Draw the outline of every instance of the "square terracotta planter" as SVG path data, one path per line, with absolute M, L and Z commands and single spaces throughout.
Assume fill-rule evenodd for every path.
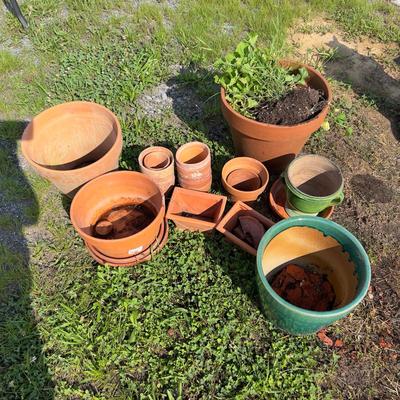
M 185 230 L 204 232 L 210 231 L 214 229 L 221 218 L 226 205 L 227 198 L 224 196 L 176 187 L 175 186 L 168 208 L 166 217 L 174 222 L 177 228 Z
M 249 206 L 241 201 L 237 201 L 229 211 L 222 219 L 218 224 L 216 228 L 221 233 L 231 242 L 235 244 L 250 254 L 256 256 L 257 252 L 257 247 L 256 249 L 233 233 L 233 231 L 238 224 L 238 218 L 242 216 L 249 216 L 253 217 L 259 221 L 264 227 L 266 231 L 275 223 L 272 221 L 253 209 Z

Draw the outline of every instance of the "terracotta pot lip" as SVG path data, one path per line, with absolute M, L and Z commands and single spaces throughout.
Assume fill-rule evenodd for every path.
M 20 140 L 21 144 L 21 150 L 23 155 L 37 170 L 44 171 L 52 171 L 53 175 L 69 174 L 88 170 L 94 166 L 98 165 L 101 161 L 117 148 L 122 148 L 122 132 L 120 124 L 118 119 L 116 115 L 110 110 L 106 107 L 97 103 L 88 101 L 73 101 L 69 102 L 61 103 L 51 107 L 44 110 L 33 118 L 29 123 L 25 129 Z M 69 105 L 77 105 L 79 104 L 90 105 L 101 109 L 111 116 L 116 126 L 116 137 L 115 141 L 108 151 L 104 155 L 94 162 L 82 167 L 73 169 L 66 170 L 47 168 L 37 163 L 29 157 L 26 151 L 26 140 L 23 139 L 28 129 L 34 121 L 36 117 L 53 110 L 58 108 L 62 108 Z
M 320 112 L 311 119 L 295 125 L 277 125 L 265 123 L 260 122 L 246 117 L 235 111 L 232 107 L 227 101 L 225 97 L 225 89 L 221 86 L 220 90 L 220 94 L 221 100 L 225 108 L 231 113 L 241 120 L 249 122 L 261 127 L 272 127 L 275 129 L 291 129 L 295 130 L 302 126 L 310 123 L 319 118 L 322 113 L 327 110 L 332 100 L 332 92 L 329 85 L 327 81 L 322 74 L 312 67 L 306 64 L 299 62 L 291 60 L 281 60 L 280 63 L 289 65 L 290 66 L 294 66 L 299 68 L 303 67 L 312 72 L 321 80 L 322 80 L 327 89 L 327 103 Z
M 165 200 L 164 195 L 159 188 L 157 184 L 152 181 L 149 177 L 142 173 L 135 171 L 122 170 L 120 171 L 113 171 L 99 176 L 88 182 L 77 192 L 72 201 L 70 209 L 70 218 L 73 225 L 76 230 L 79 234 L 84 240 L 89 239 L 93 243 L 99 243 L 100 245 L 106 243 L 117 243 L 119 244 L 125 241 L 129 242 L 134 235 L 139 235 L 150 227 L 156 224 L 159 224 L 159 220 L 162 219 L 165 213 Z M 75 212 L 76 204 L 78 200 L 81 193 L 91 187 L 97 185 L 97 182 L 104 179 L 112 179 L 109 178 L 117 175 L 124 175 L 128 176 L 132 178 L 136 176 L 144 177 L 159 190 L 161 195 L 163 199 L 163 204 L 160 209 L 158 213 L 149 225 L 140 231 L 135 234 L 123 238 L 117 239 L 105 239 L 97 238 L 93 236 L 89 235 L 82 230 L 78 225 L 75 218 Z
M 317 154 L 304 154 L 297 157 L 290 162 L 286 169 L 284 173 L 285 177 L 290 184 L 292 188 L 302 194 L 302 195 L 311 199 L 316 199 L 316 200 L 320 199 L 322 200 L 331 198 L 335 194 L 342 191 L 344 186 L 344 179 L 343 174 L 340 168 L 328 158 Z M 303 158 L 307 158 L 322 159 L 328 161 L 338 172 L 341 178 L 341 183 L 338 189 L 334 192 L 326 196 L 314 196 L 306 193 L 300 190 L 297 186 L 293 185 L 289 178 L 289 169 L 294 163 Z
M 259 193 L 263 191 L 266 187 L 268 183 L 269 179 L 269 174 L 268 170 L 263 163 L 253 158 L 249 157 L 236 157 L 227 161 L 224 165 L 221 173 L 223 184 L 228 188 L 231 193 L 246 194 L 250 195 Z M 226 171 L 230 166 L 230 164 L 234 164 L 239 161 L 246 161 L 250 162 L 254 165 L 261 166 L 264 171 L 265 171 L 266 175 L 265 182 L 262 183 L 260 187 L 254 190 L 249 191 L 239 190 L 230 185 L 227 180 L 229 173 L 233 172 L 233 171 L 241 169 L 246 170 L 246 168 L 240 168 L 232 169 L 228 174 Z
M 172 151 L 165 147 L 161 146 L 150 146 L 152 147 L 148 147 L 141 152 L 138 157 L 139 165 L 146 170 L 151 171 L 162 171 L 168 168 L 172 164 L 174 163 L 174 157 Z M 147 155 L 151 154 L 152 153 L 160 153 L 165 154 L 167 155 L 169 159 L 169 163 L 164 167 L 160 168 L 150 168 L 145 166 L 144 164 L 144 160 Z
M 365 250 L 357 238 L 349 231 L 340 225 L 330 220 L 315 216 L 297 216 L 282 220 L 275 224 L 265 233 L 260 242 L 257 251 L 257 274 L 263 286 L 274 299 L 282 305 L 301 315 L 318 319 L 322 316 L 331 317 L 335 317 L 345 315 L 351 311 L 358 304 L 362 301 L 366 294 L 371 280 L 371 270 L 369 260 Z M 361 256 L 366 262 L 367 269 L 365 282 L 362 287 L 358 287 L 359 291 L 351 302 L 339 308 L 327 311 L 314 311 L 295 306 L 284 299 L 275 292 L 263 272 L 263 264 L 262 260 L 266 245 L 276 236 L 280 233 L 292 227 L 307 227 L 318 230 L 325 235 L 322 230 L 310 225 L 315 221 L 319 221 L 319 225 L 331 227 L 339 231 L 353 242 Z
M 202 142 L 198 141 L 192 141 L 194 142 L 189 142 L 184 144 L 177 149 L 175 157 L 176 163 L 180 167 L 184 166 L 184 167 L 189 169 L 194 168 L 208 164 L 209 160 L 209 157 L 211 157 L 211 153 L 210 149 L 208 145 Z M 207 154 L 204 159 L 196 163 L 191 164 L 183 162 L 179 160 L 181 153 L 187 148 L 193 146 L 200 146 L 207 150 Z
M 107 256 L 100 252 L 91 245 L 85 241 L 85 244 L 90 254 L 95 261 L 103 265 L 107 264 L 113 267 L 131 267 L 151 260 L 152 256 L 160 252 L 164 247 L 167 242 L 169 234 L 169 228 L 168 223 L 165 219 L 161 225 L 160 232 L 162 232 L 160 240 L 159 238 L 160 234 L 157 237 L 155 241 L 151 244 L 149 248 L 145 250 L 141 253 L 135 256 L 120 259 L 116 258 L 111 258 Z M 152 249 L 151 249 L 156 242 L 158 242 L 156 246 Z

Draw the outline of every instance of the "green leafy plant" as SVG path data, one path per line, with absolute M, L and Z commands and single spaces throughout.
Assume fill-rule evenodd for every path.
M 297 85 L 302 84 L 304 85 L 308 76 L 308 71 L 304 68 L 300 68 L 297 73 L 293 73 L 290 69 L 282 67 L 278 61 L 277 53 L 271 48 L 262 49 L 256 46 L 258 36 L 255 34 L 250 34 L 247 39 L 238 44 L 235 51 L 216 61 L 215 66 L 219 72 L 215 77 L 215 82 L 221 85 L 225 90 L 225 95 L 227 100 L 236 111 L 247 117 L 253 118 L 251 110 L 257 107 L 261 102 L 276 101 L 282 98 Z

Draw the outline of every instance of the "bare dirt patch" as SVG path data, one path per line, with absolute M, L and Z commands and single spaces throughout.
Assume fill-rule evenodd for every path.
M 366 94 L 383 98 L 394 106 L 400 102 L 400 71 L 395 61 L 399 55 L 399 45 L 392 43 L 383 43 L 367 38 L 352 40 L 344 33 L 324 19 L 319 19 L 306 26 L 298 26 L 294 31 L 291 37 L 291 41 L 296 53 L 304 58 L 310 51 L 333 50 L 333 58 L 325 65 L 326 73 L 333 78 L 349 83 L 357 90 L 361 90 Z
M 328 21 L 320 19 L 314 21 L 305 28 L 297 28 L 291 38 L 298 56 L 310 62 L 315 54 L 323 49 L 336 49 L 332 59 L 324 66 L 325 75 L 337 81 L 332 83 L 334 99 L 329 120 L 333 128 L 316 139 L 312 139 L 306 146 L 304 151 L 325 155 L 340 166 L 345 178 L 345 201 L 334 213 L 333 220 L 343 225 L 359 238 L 370 256 L 372 271 L 372 283 L 367 297 L 354 313 L 326 330 L 329 337 L 339 337 L 344 344 L 337 352 L 340 356 L 338 367 L 325 386 L 334 390 L 335 398 L 380 399 L 397 399 L 400 392 L 400 326 L 399 322 L 400 310 L 400 267 L 398 245 L 400 234 L 400 193 L 399 189 L 400 175 L 400 139 L 398 129 L 400 105 L 400 69 L 395 60 L 399 53 L 397 44 L 385 44 L 366 39 L 356 41 L 351 40 Z M 335 107 L 345 112 L 347 122 L 354 130 L 347 136 L 345 128 L 335 124 Z M 366 96 L 375 100 L 375 106 L 365 100 Z M 349 104 L 349 108 L 341 109 L 343 103 Z

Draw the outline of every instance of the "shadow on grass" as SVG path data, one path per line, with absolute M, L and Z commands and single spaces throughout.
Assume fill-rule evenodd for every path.
M 29 266 L 30 256 L 27 240 L 24 234 L 24 227 L 35 224 L 38 220 L 39 210 L 37 198 L 20 166 L 18 155 L 17 141 L 21 136 L 26 125 L 25 121 L 0 121 L 0 254 L 0 399 L 50 399 L 54 397 L 52 380 L 48 371 L 43 352 L 43 344 L 36 326 L 39 317 L 32 308 L 30 295 L 32 284 L 32 278 Z
M 327 45 L 336 51 L 335 57 L 325 65 L 325 70 L 327 75 L 335 79 L 351 85 L 354 91 L 361 96 L 366 95 L 374 100 L 379 110 L 384 116 L 390 120 L 393 134 L 397 140 L 400 140 L 400 131 L 399 127 L 400 123 L 400 82 L 386 73 L 382 66 L 371 57 L 362 55 L 356 51 L 348 47 L 335 38 Z

